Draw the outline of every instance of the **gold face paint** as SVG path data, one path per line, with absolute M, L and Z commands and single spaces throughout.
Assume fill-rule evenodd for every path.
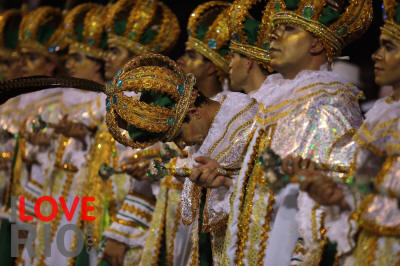
M 241 91 L 246 80 L 248 75 L 248 71 L 246 67 L 246 60 L 248 60 L 244 57 L 240 56 L 240 54 L 234 52 L 229 65 L 230 90 L 233 91 L 237 91 L 235 92 Z
M 118 71 L 120 69 L 131 59 L 131 55 L 128 49 L 122 46 L 121 46 L 114 44 L 110 45 L 107 52 L 107 56 L 105 58 L 105 77 L 107 80 L 111 80 Z
M 206 72 L 205 65 L 208 63 L 203 56 L 194 50 L 190 48 L 187 47 L 184 55 L 178 59 L 178 64 L 181 66 L 185 73 L 193 73 L 197 80 L 200 80 L 206 77 Z
M 101 66 L 98 66 L 98 62 L 95 61 L 90 59 L 83 53 L 71 47 L 68 54 L 68 58 L 65 63 L 66 68 L 68 71 L 69 76 L 78 78 L 82 78 L 92 80 L 94 76 L 98 74 L 99 69 L 101 69 Z
M 3 80 L 7 80 L 17 78 L 22 76 L 23 74 L 21 68 L 21 63 L 19 59 L 17 59 L 11 58 L 13 59 L 5 60 L 0 60 L 0 70 L 1 76 Z
M 54 63 L 53 63 L 43 55 L 30 51 L 27 49 L 23 48 L 20 52 L 21 52 L 21 59 L 22 61 L 21 65 L 22 65 L 21 69 L 23 76 L 32 76 L 36 75 L 47 76 L 52 76 L 54 67 Z
M 391 85 L 395 86 L 400 84 L 400 42 L 389 35 L 382 33 L 380 36 L 380 46 L 376 52 L 372 56 L 372 58 L 375 62 L 374 68 L 375 76 L 375 81 L 378 85 L 382 86 L 387 85 Z
M 313 37 L 311 34 L 300 27 L 295 25 L 280 24 L 275 28 L 271 34 L 270 52 L 271 56 L 271 67 L 281 74 L 293 72 L 297 73 L 305 68 L 304 66 L 310 58 L 310 48 L 312 47 Z

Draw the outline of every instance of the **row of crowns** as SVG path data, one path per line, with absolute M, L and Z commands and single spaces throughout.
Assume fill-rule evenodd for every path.
M 93 3 L 87 3 L 78 5 L 64 15 L 59 9 L 48 6 L 40 7 L 24 15 L 18 10 L 9 10 L 0 14 L 0 30 L 1 34 L 0 45 L 0 56 L 6 57 L 16 50 L 16 46 L 34 51 L 47 57 L 54 58 L 56 54 L 64 51 L 69 46 L 95 58 L 102 58 L 109 43 L 116 43 L 127 48 L 136 55 L 145 51 L 161 53 L 169 51 L 175 45 L 180 33 L 179 23 L 176 16 L 165 4 L 157 0 L 121 0 L 107 7 Z
M 383 8 L 383 12 L 384 24 L 381 28 L 382 33 L 388 34 L 390 36 L 397 40 L 400 40 L 400 1 L 398 0 L 384 0 L 382 8 Z
M 228 63 L 230 58 L 229 45 L 233 50 L 254 58 L 264 63 L 268 63 L 269 34 L 274 24 L 287 23 L 300 25 L 322 40 L 326 49 L 329 58 L 339 54 L 344 46 L 363 33 L 368 27 L 372 19 L 372 0 L 237 0 L 231 5 L 221 1 L 211 1 L 198 6 L 190 16 L 188 24 L 188 32 L 189 38 L 187 44 L 215 63 L 222 72 L 228 72 Z M 107 44 L 104 30 L 107 30 L 109 37 L 108 43 L 117 43 L 126 47 L 135 54 L 139 54 L 144 51 L 161 52 L 166 52 L 174 45 L 179 35 L 179 25 L 176 17 L 169 8 L 159 1 L 155 0 L 121 0 L 110 6 L 104 7 L 94 4 L 83 4 L 76 7 L 68 13 L 64 19 L 60 10 L 50 7 L 41 7 L 24 16 L 19 29 L 19 35 L 20 45 L 32 48 L 43 54 L 52 54 L 65 48 L 67 44 L 71 44 L 95 57 L 101 57 Z M 261 3 L 264 9 L 261 19 L 254 18 L 250 12 L 253 6 Z M 393 18 L 397 1 L 385 1 L 389 16 Z M 396 24 L 392 18 L 386 21 L 388 31 L 396 33 Z M 256 35 L 256 38 L 250 38 L 251 35 Z M 67 32 L 69 38 L 64 38 Z
M 251 0 L 236 0 L 230 10 L 230 17 L 231 49 L 236 52 L 243 54 L 261 62 L 265 65 L 269 63 L 269 36 L 275 25 L 282 24 L 291 24 L 297 25 L 312 33 L 316 37 L 320 39 L 323 43 L 329 60 L 336 56 L 340 55 L 343 48 L 352 41 L 362 35 L 368 28 L 372 20 L 372 0 L 273 0 L 269 1 Z M 262 14 L 256 17 L 250 11 L 257 5 L 258 9 L 262 9 Z

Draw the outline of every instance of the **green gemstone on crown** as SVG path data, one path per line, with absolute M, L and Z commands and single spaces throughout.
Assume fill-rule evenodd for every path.
M 346 34 L 348 29 L 348 26 L 344 24 L 344 25 L 339 26 L 336 31 L 338 33 L 336 34 L 342 35 Z
M 310 6 L 306 6 L 305 8 L 304 6 L 303 12 L 303 16 L 308 19 L 311 19 L 313 15 L 314 11 L 312 7 Z
M 178 92 L 179 94 L 183 94 L 184 90 L 184 88 L 180 83 L 178 86 L 177 84 Z
M 278 13 L 280 10 L 280 5 L 278 1 L 276 1 L 275 4 L 275 8 Z
M 208 45 L 211 49 L 215 49 L 217 44 L 217 43 L 215 39 L 210 39 L 208 43 Z
M 269 51 L 270 49 L 270 43 L 266 42 L 267 43 L 263 43 L 262 48 L 265 50 Z
M 169 119 L 168 117 L 167 124 L 168 126 L 172 126 L 174 122 L 175 118 L 174 117 L 170 117 Z
M 128 36 L 130 40 L 131 39 L 132 40 L 136 38 L 136 32 L 130 32 Z

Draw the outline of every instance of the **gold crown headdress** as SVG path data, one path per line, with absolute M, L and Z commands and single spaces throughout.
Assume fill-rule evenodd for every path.
M 230 9 L 230 18 L 229 29 L 231 36 L 231 42 L 230 49 L 234 51 L 254 59 L 262 63 L 266 66 L 270 61 L 269 48 L 269 34 L 273 27 L 271 19 L 276 10 L 275 7 L 274 1 L 262 0 L 236 0 L 232 5 Z M 250 12 L 255 5 L 259 9 L 262 7 L 261 19 L 252 17 L 254 16 Z
M 24 16 L 19 27 L 19 47 L 28 49 L 43 55 L 47 57 L 54 58 L 59 49 L 58 49 L 62 39 L 62 28 L 63 16 L 60 10 L 54 7 L 44 6 L 45 7 L 40 7 Z
M 103 17 L 105 16 L 106 8 L 98 4 L 90 3 L 86 3 L 77 6 L 67 13 L 64 22 L 65 31 L 71 47 L 92 57 L 102 59 L 107 45 L 106 34 L 104 30 L 104 21 Z
M 107 99 L 106 102 L 106 121 L 109 129 L 114 138 L 122 144 L 136 148 L 142 148 L 150 145 L 160 140 L 165 141 L 170 141 L 176 136 L 181 126 L 189 107 L 197 97 L 197 93 L 193 89 L 195 81 L 194 77 L 190 74 L 186 76 L 180 67 L 172 60 L 165 56 L 153 54 L 146 54 L 148 55 L 137 56 L 125 65 L 116 75 L 111 85 L 106 88 Z M 120 127 L 122 123 L 125 127 Z
M 311 33 L 323 42 L 329 60 L 331 61 L 334 56 L 340 55 L 342 49 L 352 41 L 360 37 L 368 28 L 372 20 L 373 9 L 372 8 L 372 0 L 276 0 L 275 5 L 277 13 L 273 15 L 273 24 L 293 24 L 298 25 Z
M 189 18 L 187 29 L 188 31 L 188 40 L 186 44 L 213 62 L 219 69 L 225 73 L 228 73 L 229 69 L 229 62 L 231 55 L 229 48 L 229 42 L 230 40 L 228 23 L 229 21 L 229 17 L 228 13 L 230 5 L 229 3 L 220 1 L 211 1 L 200 5 L 193 11 Z
M 400 1 L 396 0 L 384 0 L 383 3 L 383 12 L 384 24 L 381 28 L 382 33 L 388 34 L 398 40 L 400 40 Z
M 17 46 L 18 42 L 18 29 L 22 19 L 23 15 L 21 10 L 14 9 L 10 9 L 0 14 L 0 58 L 5 59 L 14 58 L 18 57 L 18 53 L 16 51 Z
M 164 4 L 160 1 L 152 0 L 139 0 L 135 1 L 129 0 L 120 0 L 111 6 L 107 17 L 106 26 L 108 34 L 108 43 L 120 45 L 127 48 L 136 55 L 138 55 L 145 51 L 160 53 L 168 52 L 175 45 L 180 33 L 180 29 L 178 20 L 175 14 Z

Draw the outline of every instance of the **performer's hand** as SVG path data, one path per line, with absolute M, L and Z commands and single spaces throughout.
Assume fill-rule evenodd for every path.
M 52 138 L 47 134 L 44 132 L 40 131 L 35 133 L 33 132 L 29 132 L 27 135 L 27 141 L 33 145 L 38 146 L 42 148 L 46 148 L 50 146 L 51 144 L 51 140 Z
M 147 177 L 146 173 L 148 169 L 150 162 L 149 160 L 141 160 L 131 163 L 126 163 L 125 166 L 125 172 L 133 177 L 138 180 L 143 180 L 147 179 Z
M 108 239 L 106 242 L 104 252 L 104 259 L 106 259 L 113 266 L 123 265 L 124 256 L 126 251 L 126 246 L 125 244 L 112 239 Z
M 330 178 L 326 176 L 317 176 L 313 177 L 307 177 L 304 181 L 300 183 L 300 189 L 307 192 L 311 198 L 312 198 L 318 203 L 326 206 L 337 205 L 343 210 L 349 210 L 351 209 L 347 202 L 346 203 L 345 195 L 344 191 L 338 185 L 335 181 Z
M 208 188 L 214 188 L 224 186 L 229 188 L 232 184 L 232 179 L 228 177 L 221 175 L 218 170 L 221 166 L 217 161 L 205 156 L 201 156 L 194 159 L 199 164 L 193 171 L 190 177 L 189 177 L 191 181 L 200 186 Z
M 84 124 L 76 122 L 71 121 L 67 119 L 67 115 L 65 115 L 62 120 L 60 120 L 58 124 L 54 126 L 54 128 L 56 133 L 61 134 L 67 137 L 75 138 L 76 139 L 82 143 L 84 147 L 85 150 L 86 148 L 86 144 L 85 137 L 90 133 L 88 129 Z
M 300 180 L 300 189 L 307 192 L 311 198 L 321 205 L 331 206 L 332 205 L 338 205 L 343 210 L 349 210 L 350 208 L 345 199 L 345 194 L 335 181 L 325 175 L 322 170 L 318 170 L 316 163 L 309 159 L 303 159 L 302 157 L 298 156 L 294 158 L 289 155 L 282 162 L 282 169 L 286 174 L 301 177 L 305 180 Z
M 316 169 L 316 165 L 312 160 L 305 158 L 307 159 L 303 159 L 300 155 L 294 158 L 290 155 L 288 156 L 282 160 L 282 164 L 281 168 L 284 173 L 291 176 L 295 175 L 307 177 L 311 177 L 315 175 L 321 173 Z

